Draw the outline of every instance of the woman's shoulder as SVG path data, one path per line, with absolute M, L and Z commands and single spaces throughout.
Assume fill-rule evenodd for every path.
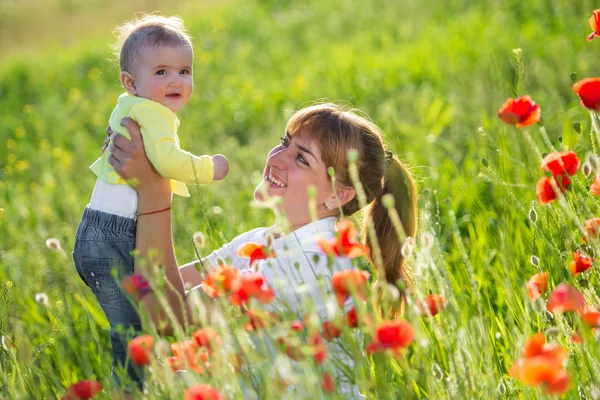
M 266 244 L 266 231 L 269 229 L 265 227 L 259 227 L 243 233 L 237 236 L 228 243 L 231 245 L 237 244 L 241 245 L 248 242 L 252 242 L 260 244 Z

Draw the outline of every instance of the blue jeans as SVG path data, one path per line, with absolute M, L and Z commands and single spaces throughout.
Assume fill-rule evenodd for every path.
M 143 371 L 128 359 L 128 342 L 141 332 L 141 323 L 139 315 L 128 296 L 122 291 L 120 283 L 125 275 L 133 274 L 134 260 L 131 254 L 135 247 L 136 220 L 131 219 L 86 208 L 77 231 L 73 255 L 77 272 L 82 280 L 93 292 L 103 310 L 110 325 L 110 337 L 112 348 L 112 377 L 114 385 L 127 391 L 143 388 Z M 116 370 L 125 368 L 134 385 L 121 382 Z

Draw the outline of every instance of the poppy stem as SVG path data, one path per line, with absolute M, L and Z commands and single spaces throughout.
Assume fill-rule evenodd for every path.
M 523 130 L 523 135 L 530 146 L 535 152 L 539 162 L 543 159 L 543 158 L 538 146 L 529 134 L 528 130 Z
M 542 135 L 542 137 L 545 143 L 549 148 L 552 152 L 557 152 L 556 148 L 553 145 L 548 136 L 544 126 L 540 124 L 539 129 Z
M 590 114 L 592 129 L 590 132 L 590 137 L 594 154 L 598 156 L 598 150 L 596 144 L 596 142 L 600 143 L 600 127 L 597 114 L 594 110 L 590 110 Z M 595 139 L 594 141 L 594 136 L 592 134 L 592 130 L 595 134 Z

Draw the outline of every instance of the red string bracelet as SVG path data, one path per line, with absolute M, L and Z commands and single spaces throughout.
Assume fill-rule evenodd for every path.
M 171 208 L 171 206 L 170 206 L 167 208 L 150 212 L 141 213 L 137 214 L 138 217 L 144 215 L 149 215 L 159 213 L 170 210 Z

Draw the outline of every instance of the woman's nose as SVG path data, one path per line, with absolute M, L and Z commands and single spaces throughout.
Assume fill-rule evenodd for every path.
M 282 170 L 286 169 L 287 158 L 289 158 L 287 149 L 281 148 L 279 149 L 274 149 L 269 153 L 268 160 L 268 164 L 278 169 Z

